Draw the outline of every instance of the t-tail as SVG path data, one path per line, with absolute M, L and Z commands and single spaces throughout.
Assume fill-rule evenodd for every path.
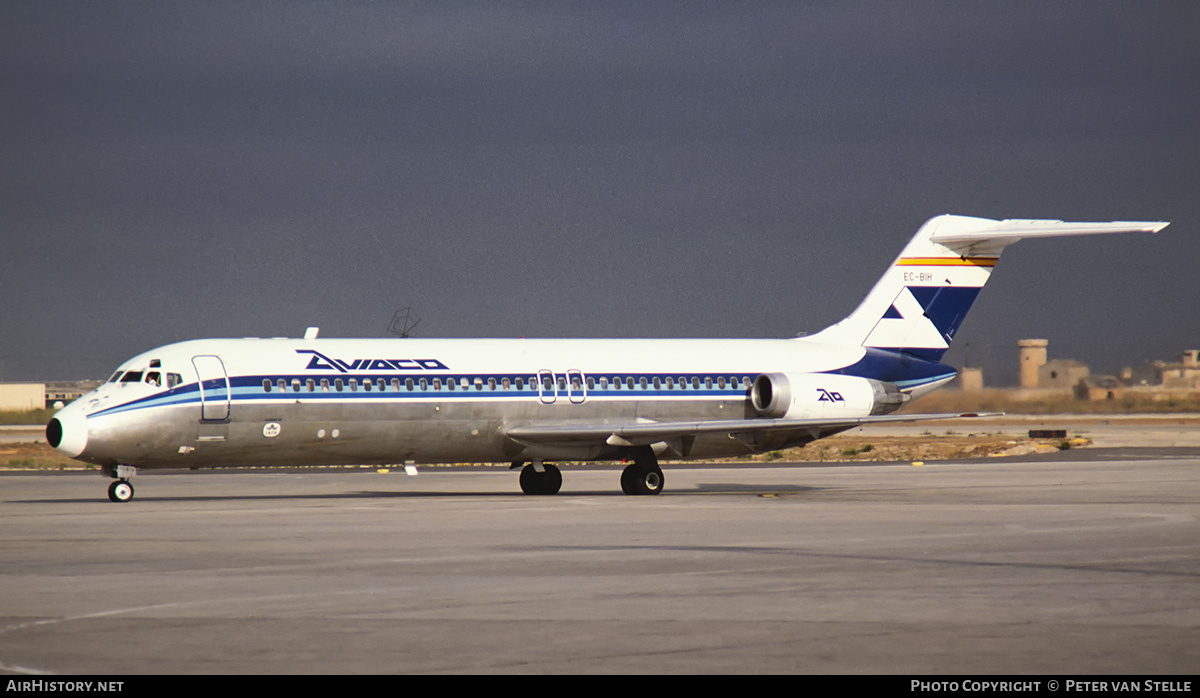
M 1168 222 L 1073 222 L 1019 219 L 997 220 L 951 215 L 943 215 L 931 219 L 923 225 L 856 310 L 846 318 L 808 339 L 900 352 L 936 363 L 949 347 L 980 291 L 990 276 L 1003 250 L 1021 239 L 1132 232 L 1155 233 L 1167 226 Z

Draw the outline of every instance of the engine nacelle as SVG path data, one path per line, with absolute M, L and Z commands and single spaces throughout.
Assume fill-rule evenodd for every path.
M 792 374 L 778 373 L 759 374 L 751 388 L 750 397 L 751 406 L 758 415 L 765 418 L 811 418 L 863 416 L 891 413 L 910 398 L 894 384 L 858 377 L 831 374 L 809 373 Z

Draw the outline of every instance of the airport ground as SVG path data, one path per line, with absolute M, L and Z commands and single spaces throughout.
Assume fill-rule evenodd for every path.
M 87 472 L 5 472 L 0 485 L 0 673 L 646 673 L 1195 674 L 1200 666 L 1200 449 L 1185 444 L 1195 428 L 1157 424 L 1149 440 L 1182 439 L 1185 446 L 1099 447 L 966 460 L 841 463 L 750 462 L 666 467 L 666 491 L 658 497 L 624 497 L 615 466 L 567 467 L 558 497 L 519 495 L 515 473 L 495 468 L 423 468 L 417 477 L 366 470 L 147 473 L 136 477 L 137 497 L 127 505 L 107 502 L 103 477 Z

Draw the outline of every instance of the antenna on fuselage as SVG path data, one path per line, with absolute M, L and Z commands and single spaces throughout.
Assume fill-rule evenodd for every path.
M 388 328 L 389 333 L 401 338 L 405 338 L 409 337 L 411 332 L 420 322 L 421 318 L 414 313 L 411 306 L 407 306 L 396 311 Z

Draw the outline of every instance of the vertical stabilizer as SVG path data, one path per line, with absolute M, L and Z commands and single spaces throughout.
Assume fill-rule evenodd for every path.
M 1022 239 L 1029 238 L 1132 232 L 1157 232 L 1166 226 L 1165 222 L 1072 223 L 1054 220 L 995 220 L 943 214 L 930 220 L 923 225 L 856 310 L 842 321 L 808 338 L 829 342 L 903 351 L 934 361 L 939 360 L 949 346 L 980 291 L 986 283 L 1004 248 Z

